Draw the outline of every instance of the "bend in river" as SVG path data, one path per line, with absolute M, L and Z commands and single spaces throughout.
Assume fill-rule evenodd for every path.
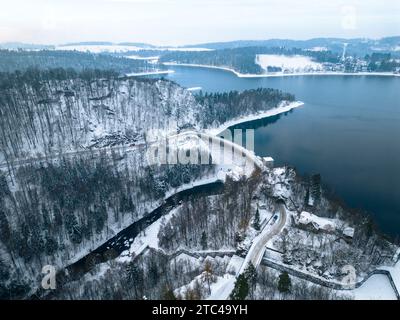
M 249 89 L 261 87 L 277 88 L 295 94 L 297 99 L 305 102 L 304 107 L 295 110 L 289 114 L 241 125 L 242 128 L 255 128 L 255 151 L 257 155 L 274 157 L 278 165 L 288 164 L 296 167 L 301 174 L 320 173 L 324 182 L 351 207 L 362 209 L 371 213 L 378 224 L 384 232 L 393 235 L 400 235 L 400 77 L 336 76 L 308 76 L 273 78 L 238 78 L 233 74 L 222 70 L 176 66 L 172 68 L 175 72 L 166 77 L 186 87 L 202 87 L 203 91 L 212 92 Z

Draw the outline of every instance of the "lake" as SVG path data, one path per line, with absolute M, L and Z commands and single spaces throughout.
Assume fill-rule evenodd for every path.
M 242 90 L 261 87 L 275 88 L 295 94 L 297 99 L 306 102 L 304 106 L 274 119 L 246 124 L 245 128 L 255 128 L 255 151 L 258 156 L 273 156 L 277 165 L 290 165 L 295 167 L 300 174 L 321 173 L 322 181 L 350 206 L 368 211 L 374 216 L 375 220 L 383 231 L 394 236 L 400 234 L 400 77 L 332 76 L 307 76 L 272 78 L 239 78 L 229 72 L 213 69 L 186 67 L 170 67 L 176 72 L 165 77 L 187 87 L 202 87 L 204 91 L 215 92 L 219 91 Z

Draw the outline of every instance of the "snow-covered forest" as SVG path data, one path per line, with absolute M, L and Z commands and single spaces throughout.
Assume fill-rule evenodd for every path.
M 282 112 L 282 101 L 286 107 L 295 100 L 294 95 L 277 90 L 263 88 L 238 92 L 193 94 L 175 83 L 164 79 L 129 77 L 122 74 L 123 65 L 114 68 L 113 63 L 126 63 L 112 56 L 96 56 L 74 52 L 61 54 L 54 51 L 55 66 L 46 53 L 32 53 L 32 59 L 41 63 L 41 58 L 49 60 L 48 68 L 0 73 L 0 298 L 28 298 L 35 294 L 41 298 L 56 299 L 143 299 L 197 299 L 220 296 L 230 290 L 235 298 L 234 284 L 247 286 L 249 292 L 243 298 L 257 299 L 274 298 L 346 298 L 339 289 L 335 292 L 323 286 L 310 286 L 301 281 L 294 281 L 290 292 L 286 274 L 277 282 L 277 271 L 267 266 L 273 264 L 300 273 L 317 281 L 337 284 L 343 276 L 343 266 L 351 264 L 354 268 L 359 282 L 382 265 L 391 266 L 395 260 L 397 247 L 378 231 L 368 217 L 346 207 L 323 188 L 320 175 L 301 177 L 290 167 L 274 168 L 271 159 L 261 159 L 250 151 L 239 149 L 255 165 L 249 169 L 236 158 L 232 163 L 156 165 L 147 161 L 147 151 L 153 146 L 154 131 L 183 141 L 176 146 L 186 153 L 198 149 L 206 152 L 207 159 L 214 159 L 215 146 L 208 148 L 201 139 L 183 135 L 189 131 L 207 134 L 238 120 L 272 111 Z M 254 241 L 278 220 L 279 208 L 286 213 L 280 230 L 269 238 L 258 269 L 238 275 L 241 266 Z M 135 235 L 124 240 L 124 250 L 98 260 L 98 251 L 133 224 L 146 220 L 136 226 Z M 43 265 L 54 265 L 60 277 L 56 291 L 40 290 Z M 220 192 L 193 193 L 181 198 L 173 198 L 181 192 L 217 182 L 223 184 Z M 65 63 L 64 59 L 71 59 L 72 69 L 47 69 Z M 106 61 L 91 70 L 91 59 Z M 81 54 L 85 65 L 75 67 Z M 156 220 L 151 215 L 161 208 Z M 17 57 L 28 53 L 14 52 Z M 86 267 L 78 269 L 82 260 Z M 0 54 L 13 55 L 7 51 Z
M 371 224 L 365 219 L 353 219 L 355 214 L 328 197 L 327 192 L 321 188 L 318 203 L 311 208 L 306 198 L 310 188 L 318 188 L 301 179 L 292 168 L 279 168 L 261 172 L 255 171 L 252 175 L 238 179 L 228 179 L 221 194 L 209 196 L 195 196 L 187 202 L 183 202 L 175 209 L 162 218 L 156 229 L 151 226 L 141 233 L 140 238 L 149 240 L 147 247 L 142 250 L 97 265 L 84 276 L 65 283 L 50 296 L 56 299 L 204 299 L 215 295 L 223 284 L 232 280 L 246 253 L 247 248 L 260 226 L 283 198 L 288 204 L 290 218 L 281 234 L 275 237 L 267 246 L 275 251 L 266 252 L 265 259 L 287 267 L 299 270 L 308 277 L 334 284 L 339 283 L 344 275 L 340 270 L 345 265 L 354 265 L 357 276 L 361 279 L 381 264 L 390 264 L 397 247 L 378 235 Z M 251 277 L 246 276 L 248 289 L 246 299 L 354 299 L 353 291 L 339 290 L 292 276 L 286 292 L 280 278 L 283 273 L 262 263 Z M 352 239 L 344 237 L 340 228 L 328 232 L 313 229 L 311 225 L 300 226 L 297 218 L 298 212 L 307 209 L 322 217 L 353 227 L 357 231 Z M 133 242 L 132 248 L 137 248 Z M 377 253 L 381 259 L 376 259 Z
M 90 71 L 78 73 L 60 69 L 46 72 L 35 70 L 29 70 L 24 73 L 7 74 L 2 76 L 1 101 L 1 110 L 0 127 L 2 131 L 0 142 L 2 147 L 1 158 L 8 161 L 36 156 L 38 157 L 61 152 L 81 150 L 94 147 L 132 144 L 144 140 L 151 130 L 179 130 L 185 128 L 199 129 L 217 126 L 233 118 L 271 109 L 278 106 L 282 100 L 292 101 L 294 97 L 276 90 L 268 89 L 252 90 L 221 95 L 206 95 L 196 98 L 189 92 L 171 81 L 147 78 L 124 78 L 114 77 L 112 72 Z
M 88 52 L 46 50 L 30 51 L 0 50 L 0 72 L 5 72 L 24 71 L 31 68 L 36 68 L 44 70 L 62 68 L 67 69 L 71 68 L 77 71 L 81 71 L 85 69 L 90 69 L 113 70 L 120 73 L 141 72 L 154 70 L 155 66 L 144 60 L 134 60 L 121 57 L 112 57 L 108 55 L 90 53 Z
M 263 90 L 235 93 L 220 97 L 205 95 L 197 98 L 173 82 L 155 79 L 121 78 L 111 71 L 93 70 L 76 71 L 61 69 L 43 71 L 30 69 L 25 72 L 5 73 L 1 75 L 1 171 L 0 215 L 1 241 L 0 247 L 1 291 L 2 297 L 26 297 L 38 288 L 42 265 L 51 264 L 60 269 L 78 260 L 127 226 L 154 210 L 168 193 L 175 189 L 202 178 L 216 177 L 218 168 L 213 165 L 194 165 L 150 166 L 146 163 L 147 133 L 150 129 L 176 130 L 189 127 L 197 129 L 218 126 L 226 120 L 258 111 L 263 111 L 276 107 L 282 100 L 294 98 L 275 90 Z M 248 110 L 228 107 L 234 102 L 243 107 L 243 101 L 248 101 L 254 106 Z M 219 118 L 214 119 L 210 114 L 218 100 Z M 103 150 L 108 146 L 125 146 L 125 148 Z M 267 99 L 268 103 L 256 103 Z

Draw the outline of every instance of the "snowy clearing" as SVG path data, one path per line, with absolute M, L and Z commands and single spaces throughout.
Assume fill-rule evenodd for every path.
M 225 277 L 218 277 L 216 282 L 211 284 L 211 293 L 207 300 L 227 300 L 232 291 L 233 291 L 236 279 L 236 277 L 232 275 L 228 274 L 227 274 L 223 276 Z
M 88 51 L 92 53 L 117 53 L 131 51 L 137 51 L 145 49 L 140 47 L 135 46 L 109 45 L 62 45 L 56 47 L 56 50 L 73 51 L 88 52 Z
M 299 223 L 306 225 L 310 224 L 310 223 L 318 230 L 323 229 L 321 230 L 330 231 L 334 231 L 336 228 L 336 224 L 334 220 L 320 217 L 310 213 L 304 211 L 300 214 Z
M 256 56 L 256 63 L 260 65 L 264 70 L 268 70 L 268 67 L 277 67 L 281 68 L 283 72 L 289 72 L 293 73 L 293 72 L 316 71 L 322 71 L 323 69 L 322 64 L 313 61 L 310 57 L 297 55 L 293 56 L 277 55 L 262 54 Z
M 353 290 L 354 298 L 357 300 L 397 300 L 395 293 L 386 275 L 373 275 L 359 288 Z
M 243 264 L 245 259 L 239 256 L 235 255 L 233 255 L 226 269 L 227 273 L 234 275 L 238 274 Z
M 399 292 L 400 290 L 400 261 L 398 261 L 394 267 L 383 267 L 380 269 L 389 271 L 391 275 L 396 287 Z
M 119 259 L 121 261 L 125 261 L 128 256 L 137 255 L 141 252 L 147 247 L 150 247 L 155 249 L 159 249 L 159 245 L 158 234 L 162 223 L 166 223 L 176 213 L 179 208 L 179 206 L 170 211 L 169 213 L 157 220 L 149 226 L 140 234 L 136 237 L 131 245 L 129 250 L 124 251 Z
M 128 55 L 130 56 L 125 56 L 126 58 L 136 60 L 157 60 L 161 57 L 157 56 L 151 56 L 147 57 L 135 55 Z
M 212 49 L 202 48 L 193 48 L 171 47 L 143 47 L 124 45 L 82 45 L 76 44 L 78 45 L 64 45 L 56 46 L 56 50 L 75 51 L 85 52 L 100 53 L 122 53 L 130 51 L 150 50 L 157 51 L 184 51 L 193 52 L 208 51 L 212 51 Z
M 328 48 L 324 47 L 320 47 L 316 46 L 318 47 L 312 47 L 314 48 L 307 49 L 307 51 L 316 52 L 323 52 L 328 51 Z

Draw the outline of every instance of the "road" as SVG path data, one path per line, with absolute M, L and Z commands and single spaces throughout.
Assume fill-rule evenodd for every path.
M 148 148 L 161 142 L 157 140 L 155 141 L 128 146 L 119 146 L 89 149 L 59 153 L 48 156 L 44 156 L 21 159 L 0 163 L 0 169 L 3 168 L 14 167 L 35 162 L 54 160 L 63 157 L 69 157 L 84 154 L 90 154 L 103 152 L 122 151 L 125 153 L 135 151 L 141 148 Z M 176 139 L 187 137 L 198 137 L 207 143 L 211 142 L 219 146 L 222 142 L 225 147 L 229 148 L 235 152 L 235 154 L 243 154 L 247 160 L 249 160 L 251 164 L 261 168 L 263 165 L 261 160 L 255 156 L 255 154 L 240 146 L 228 140 L 222 139 L 222 138 L 204 133 L 193 131 L 188 131 L 171 135 L 166 138 L 170 141 Z M 218 158 L 213 155 L 213 160 Z
M 253 264 L 256 269 L 260 264 L 264 255 L 266 248 L 267 243 L 276 235 L 280 233 L 285 225 L 287 219 L 287 215 L 285 207 L 283 204 L 279 204 L 279 217 L 277 221 L 272 225 L 268 224 L 264 227 L 260 234 L 254 239 L 252 244 L 242 264 L 235 277 L 225 279 L 216 292 L 213 292 L 208 299 L 215 300 L 225 300 L 229 299 L 229 297 L 234 287 L 235 281 L 236 278 L 245 271 L 250 262 Z
M 283 204 L 279 204 L 279 217 L 277 221 L 273 225 L 267 224 L 258 236 L 254 240 L 238 273 L 237 276 L 245 271 L 250 262 L 257 269 L 261 262 L 265 252 L 267 243 L 276 235 L 280 233 L 285 225 L 287 217 L 286 209 Z

